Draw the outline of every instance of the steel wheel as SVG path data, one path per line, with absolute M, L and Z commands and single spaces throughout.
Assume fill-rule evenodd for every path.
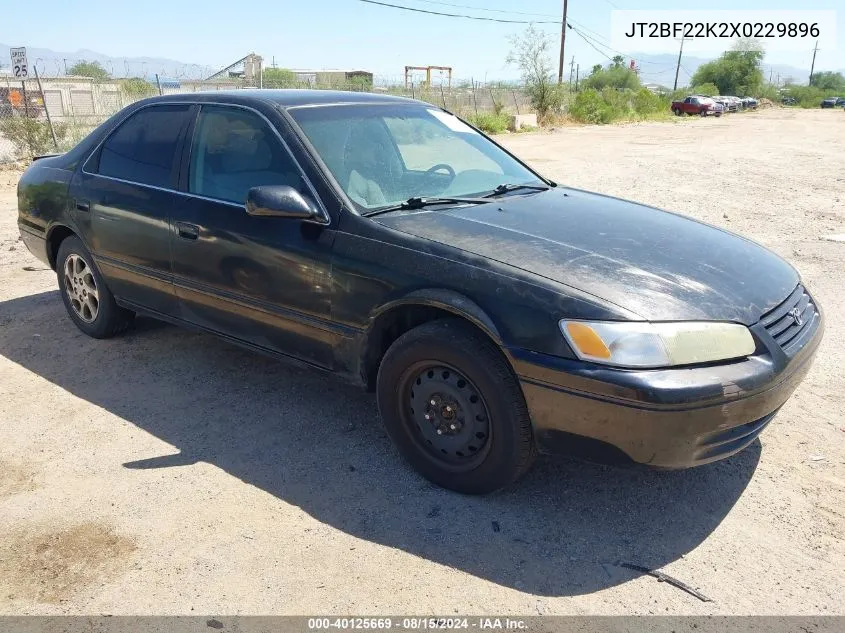
M 488 407 L 478 388 L 467 378 L 453 367 L 437 363 L 421 362 L 405 371 L 401 394 L 406 405 L 405 418 L 415 442 L 422 448 L 425 456 L 442 468 L 455 472 L 463 472 L 471 470 L 484 460 L 491 444 L 491 428 Z
M 66 291 L 72 307 L 77 316 L 87 323 L 91 323 L 96 319 L 99 312 L 99 294 L 93 274 L 89 266 L 82 257 L 76 254 L 71 254 L 65 259 L 64 270 L 64 282 Z

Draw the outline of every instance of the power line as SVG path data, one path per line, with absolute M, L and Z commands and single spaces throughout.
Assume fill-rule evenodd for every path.
M 581 32 L 571 25 L 576 24 L 582 29 L 578 23 L 571 19 L 568 19 L 567 21 L 571 29 L 575 30 L 580 36 L 593 42 L 599 46 L 624 57 L 634 58 L 634 56 L 624 52 L 615 49 L 596 38 Z M 641 61 L 641 63 L 657 66 L 666 67 L 665 63 L 646 61 Z M 606 57 L 611 58 L 605 53 L 601 53 Z
M 457 4 L 435 0 L 413 0 L 411 1 L 429 4 L 447 6 L 455 8 L 467 9 L 488 12 L 515 15 L 535 16 L 544 17 L 558 17 L 554 14 L 537 13 L 514 11 L 488 8 L 476 6 Z
M 570 30 L 572 30 L 577 34 L 589 45 L 600 54 L 610 61 L 613 61 L 612 57 L 611 57 L 601 50 L 589 39 L 582 33 L 578 30 L 573 27 L 570 23 L 568 26 Z
M 365 3 L 420 13 L 449 17 L 470 19 L 475 20 L 501 23 L 520 24 L 561 24 L 561 20 L 553 21 L 523 20 L 513 20 L 501 18 L 484 17 L 441 12 L 410 7 L 371 0 L 357 0 Z
M 563 24 L 563 20 L 517 20 L 501 18 L 486 17 L 436 11 L 400 5 L 374 0 L 357 0 L 365 3 L 402 10 L 433 15 L 482 21 L 513 24 L 554 24 L 559 25 Z M 574 31 L 589 45 L 608 60 L 613 61 L 612 57 L 597 47 L 599 46 L 624 57 L 633 57 L 628 54 L 617 50 L 577 29 L 572 25 L 577 23 L 567 17 L 566 24 L 567 28 Z M 526 15 L 547 15 L 545 14 L 532 14 L 490 9 L 442 2 L 438 0 L 416 0 L 416 1 L 474 10 L 491 11 L 513 14 Z M 666 66 L 657 62 L 642 61 L 642 63 L 658 66 Z M 579 24 L 579 28 L 587 29 Z

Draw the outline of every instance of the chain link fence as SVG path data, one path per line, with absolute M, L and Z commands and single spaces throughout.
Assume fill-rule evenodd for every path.
M 260 83 L 241 80 L 204 81 L 200 80 L 155 80 L 151 82 L 140 78 L 99 80 L 84 77 L 59 76 L 21 81 L 8 77 L 0 77 L 0 163 L 28 159 L 41 154 L 65 151 L 77 143 L 98 125 L 130 103 L 153 95 L 258 88 Z M 481 87 L 474 82 L 457 82 L 453 85 L 430 86 L 424 83 L 415 85 L 375 85 L 371 82 L 357 80 L 348 82 L 301 81 L 287 87 L 359 91 L 400 96 L 417 99 L 442 107 L 464 117 L 486 113 L 526 114 L 532 111 L 528 95 L 518 87 Z

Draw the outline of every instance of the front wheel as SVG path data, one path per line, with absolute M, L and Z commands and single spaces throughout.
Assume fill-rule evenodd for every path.
M 442 487 L 468 494 L 485 494 L 507 486 L 528 470 L 536 453 L 529 415 L 520 386 L 510 366 L 498 348 L 485 336 L 468 324 L 456 319 L 444 319 L 424 324 L 402 335 L 389 348 L 379 368 L 377 383 L 378 406 L 388 432 L 402 454 L 422 475 Z
M 94 264 L 93 258 L 78 237 L 72 236 L 62 241 L 58 251 L 56 262 L 56 270 L 60 292 L 64 303 L 71 318 L 81 331 L 94 338 L 109 338 L 127 329 L 134 319 L 134 313 L 117 305 L 112 295 Z

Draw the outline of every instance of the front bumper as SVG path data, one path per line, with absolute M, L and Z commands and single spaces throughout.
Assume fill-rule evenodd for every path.
M 636 462 L 662 468 L 684 468 L 712 462 L 733 455 L 754 441 L 808 373 L 822 337 L 825 322 L 820 313 L 817 327 L 801 348 L 788 357 L 778 349 L 729 364 L 647 371 L 623 370 L 521 350 L 509 350 L 514 367 L 518 375 L 534 426 L 535 438 L 541 452 L 555 452 L 585 438 L 614 447 Z

